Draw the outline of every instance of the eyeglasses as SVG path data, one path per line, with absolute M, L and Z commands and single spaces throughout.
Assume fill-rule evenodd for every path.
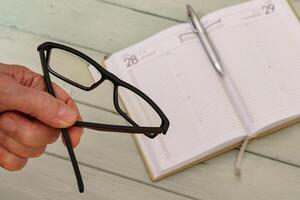
M 108 124 L 94 122 L 78 121 L 72 126 L 80 127 L 102 131 L 118 132 L 138 134 L 143 134 L 151 139 L 155 138 L 158 134 L 166 134 L 169 127 L 169 121 L 160 108 L 144 93 L 135 87 L 127 83 L 105 69 L 93 59 L 77 50 L 64 45 L 51 42 L 45 42 L 38 47 L 45 82 L 48 92 L 55 97 L 55 93 L 51 81 L 50 74 L 67 83 L 75 87 L 85 91 L 91 91 L 106 81 L 110 81 L 113 85 L 113 92 L 112 96 L 114 108 L 130 125 L 129 126 Z M 120 96 L 126 96 L 126 98 L 137 102 L 149 112 L 151 111 L 153 117 L 148 118 L 148 120 L 143 120 L 130 116 L 126 111 L 122 105 Z M 78 188 L 81 193 L 84 192 L 84 186 L 76 158 L 67 129 L 62 129 L 62 135 L 65 141 L 77 181 Z M 149 120 L 149 124 L 145 122 Z

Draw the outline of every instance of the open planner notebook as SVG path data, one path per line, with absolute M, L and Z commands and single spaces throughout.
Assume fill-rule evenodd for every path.
M 113 54 L 106 62 L 107 68 L 114 73 L 143 91 L 153 99 L 166 114 L 170 121 L 170 128 L 167 135 L 161 135 L 152 140 L 142 135 L 134 136 L 144 159 L 152 180 L 157 180 L 241 144 L 247 138 L 252 138 L 271 132 L 295 122 L 300 118 L 300 26 L 299 21 L 286 0 L 254 0 L 242 4 L 220 10 L 204 16 L 201 20 L 221 60 L 225 73 L 224 77 L 220 77 L 213 67 L 198 38 L 192 30 L 189 23 L 180 24 L 167 29 L 133 46 Z M 145 113 L 133 113 L 134 107 L 141 105 L 137 102 L 124 100 L 125 104 L 130 115 L 139 118 L 145 117 Z M 133 56 L 136 60 L 132 64 L 128 58 Z

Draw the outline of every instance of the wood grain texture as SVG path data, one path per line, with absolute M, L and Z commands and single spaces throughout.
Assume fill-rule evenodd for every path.
M 192 5 L 196 12 L 199 13 L 199 16 L 204 16 L 204 15 L 216 10 L 235 5 L 240 3 L 247 2 L 247 0 L 232 0 L 228 1 L 212 0 L 157 0 L 148 1 L 138 0 L 99 0 L 99 1 L 108 3 L 112 5 L 124 7 L 130 9 L 137 10 L 137 11 L 146 13 L 150 15 L 159 16 L 168 19 L 178 21 L 187 21 L 186 12 L 186 5 L 188 4 Z M 291 4 L 300 15 L 300 4 L 299 0 L 290 0 Z
M 86 130 L 81 143 L 76 152 L 79 160 L 83 163 L 95 166 L 109 173 L 117 173 L 157 187 L 179 193 L 199 199 L 239 199 L 243 198 L 248 199 L 294 199 L 299 198 L 300 192 L 300 182 L 299 180 L 300 172 L 299 168 L 251 154 L 247 154 L 243 164 L 242 177 L 239 177 L 234 174 L 234 163 L 237 155 L 237 151 L 233 151 L 205 162 L 187 170 L 163 180 L 155 183 L 150 182 L 141 159 L 130 135 L 126 134 L 108 133 Z M 48 152 L 59 155 L 66 155 L 66 150 L 59 142 L 49 148 Z M 90 120 L 94 117 L 99 118 L 101 114 L 96 114 L 91 107 L 80 105 L 82 111 L 88 113 L 93 113 L 93 116 L 89 114 Z
M 83 137 L 82 142 L 76 152 L 79 159 L 83 164 L 82 170 L 88 185 L 93 185 L 88 192 L 87 196 L 73 196 L 76 189 L 71 167 L 69 162 L 59 161 L 53 156 L 35 160 L 29 167 L 16 178 L 15 174 L 0 173 L 1 184 L 0 191 L 4 199 L 48 199 L 47 194 L 51 193 L 50 199 L 100 199 L 132 198 L 147 199 L 185 199 L 181 196 L 161 192 L 166 190 L 196 199 L 299 199 L 300 193 L 300 179 L 299 137 L 300 125 L 295 125 L 251 144 L 243 164 L 243 177 L 236 177 L 233 172 L 233 165 L 237 152 L 233 151 L 204 163 L 157 183 L 151 183 L 148 178 L 143 164 L 130 135 L 122 134 L 87 131 Z M 0 62 L 17 63 L 29 66 L 35 71 L 40 72 L 40 64 L 36 49 L 37 45 L 46 40 L 53 40 L 70 44 L 99 60 L 104 56 L 103 52 L 111 53 L 122 48 L 126 47 L 176 23 L 185 20 L 185 1 L 181 0 L 153 0 L 149 1 L 127 0 L 111 0 L 105 1 L 93 0 L 55 1 L 45 0 L 33 1 L 12 0 L 0 2 Z M 80 105 L 85 119 L 90 120 L 97 120 L 101 119 L 107 122 L 125 123 L 123 119 L 114 115 L 108 96 L 111 87 L 107 86 L 102 88 L 87 96 L 73 91 L 73 96 L 76 100 L 90 104 L 96 105 L 103 110 Z M 195 5 L 197 12 L 206 13 L 244 0 L 219 1 L 215 0 L 190 0 L 189 3 Z M 48 152 L 60 156 L 67 157 L 66 150 L 60 142 L 49 147 Z M 300 12 L 300 2 L 294 0 L 292 5 Z
M 83 194 L 78 193 L 76 186 L 76 182 L 69 161 L 64 160 L 48 155 L 44 155 L 43 157 L 31 161 L 22 172 L 14 173 L 6 172 L 1 170 L 0 173 L 1 180 L 0 185 L 1 200 L 10 200 L 14 199 L 31 200 L 41 200 L 84 199 L 88 200 L 103 199 L 115 200 L 124 199 L 134 199 L 138 200 L 145 199 L 167 199 L 172 200 L 177 199 L 184 200 L 188 200 L 188 198 L 166 191 L 143 184 L 137 182 L 120 176 L 108 173 L 91 168 L 82 166 L 82 170 L 86 188 L 86 192 Z
M 129 9 L 132 9 L 150 14 L 155 15 L 166 18 L 172 20 L 183 21 L 187 21 L 186 10 L 186 5 L 188 4 L 192 5 L 196 12 L 201 16 L 202 16 L 211 12 L 225 7 L 230 6 L 241 3 L 246 2 L 246 0 L 232 0 L 228 1 L 212 0 L 163 0 L 165 1 L 157 0 L 148 1 L 138 0 L 99 0 L 113 5 L 125 7 Z
M 300 141 L 300 124 L 298 124 L 288 127 L 277 132 L 267 136 L 254 141 L 248 146 L 247 151 L 256 154 L 284 162 L 300 167 L 300 162 L 299 153 L 300 149 L 298 141 Z
M 29 33 L 25 33 L 18 30 L 13 27 L 0 27 L 1 32 L 0 37 L 1 44 L 0 47 L 0 56 L 1 62 L 14 63 L 22 64 L 28 66 L 35 71 L 40 73 L 41 69 L 39 59 L 36 48 L 39 44 L 49 39 L 50 38 L 33 35 Z M 299 126 L 294 126 L 279 132 L 285 134 L 274 134 L 251 144 L 250 147 L 250 151 L 256 153 L 275 159 L 294 164 L 300 166 L 300 159 L 295 155 L 300 151 L 298 143 L 300 135 L 296 133 L 300 130 Z M 109 87 L 102 87 L 98 89 L 86 96 L 79 93 L 73 92 L 73 97 L 77 100 L 95 105 L 97 105 L 102 108 L 106 108 L 110 110 L 113 110 L 110 99 L 108 98 L 111 91 Z M 89 55 L 96 59 L 103 57 L 103 54 L 78 47 L 75 47 L 85 52 Z M 289 148 L 285 147 L 289 146 Z
M 40 1 L 30 0 L 25 1 L 19 0 L 13 0 L 11 1 L 0 1 L 0 25 L 9 26 L 31 33 L 42 35 L 48 38 L 52 38 L 84 46 L 90 48 L 110 53 L 125 47 L 141 40 L 163 29 L 175 24 L 175 22 L 152 16 L 100 2 L 96 0 L 78 0 L 74 1 L 46 0 L 38 0 Z

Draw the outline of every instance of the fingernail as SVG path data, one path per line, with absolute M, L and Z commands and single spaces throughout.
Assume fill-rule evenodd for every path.
M 59 110 L 57 116 L 60 122 L 60 123 L 61 128 L 66 128 L 72 125 L 73 125 L 77 118 L 77 116 L 76 112 L 72 110 L 72 109 L 67 106 L 63 105 L 62 104 L 59 108 Z

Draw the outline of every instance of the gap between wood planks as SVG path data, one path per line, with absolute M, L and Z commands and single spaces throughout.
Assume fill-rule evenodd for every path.
M 38 34 L 32 31 L 27 30 L 25 29 L 21 29 L 16 26 L 12 25 L 6 25 L 0 24 L 0 26 L 12 29 L 16 31 L 25 33 L 29 34 L 46 38 L 50 40 L 54 40 L 58 42 L 62 42 L 67 44 L 94 51 L 103 54 L 110 56 L 111 52 L 107 52 L 97 49 L 92 48 L 87 46 L 74 43 L 68 41 L 62 40 L 58 38 L 54 38 L 49 35 L 45 34 Z M 126 6 L 104 0 L 96 0 L 113 6 L 119 7 L 137 12 L 152 16 L 157 17 L 175 22 L 181 23 L 184 22 L 184 21 L 168 17 L 153 13 Z M 289 162 L 278 160 L 274 158 L 261 154 L 250 151 L 246 151 L 247 153 L 267 159 L 285 164 L 293 167 L 300 168 L 300 166 Z M 85 163 L 81 163 L 82 165 L 103 171 L 107 171 L 109 173 L 124 177 L 125 178 L 132 180 L 161 189 L 163 188 L 161 188 L 144 182 L 127 177 L 124 176 L 113 172 L 110 172 L 104 169 L 94 167 Z M 94 106 L 86 103 L 80 102 L 79 102 L 91 107 L 105 111 L 115 114 L 118 114 L 114 112 L 101 107 Z M 48 155 L 57 157 L 58 158 L 68 160 L 68 158 L 51 153 L 47 153 Z M 181 193 L 176 193 L 176 192 L 163 189 L 163 190 L 174 193 L 192 199 L 196 199 L 196 198 L 180 194 Z
M 119 4 L 111 2 L 104 0 L 95 0 L 99 2 L 100 2 L 114 6 L 126 9 L 137 12 L 148 15 L 164 19 L 172 21 L 182 23 L 186 21 L 184 21 L 173 18 L 165 16 L 164 16 L 157 14 L 141 10 L 127 6 L 126 6 Z
M 111 55 L 111 53 L 97 49 L 96 49 L 79 44 L 70 42 L 71 41 L 67 41 L 57 38 L 49 36 L 51 35 L 43 34 L 39 34 L 32 31 L 26 30 L 27 29 L 22 29 L 14 25 L 9 25 L 1 24 L 0 22 L 0 27 L 8 28 L 8 29 L 23 33 L 26 33 L 35 36 L 42 37 L 49 40 L 55 41 L 59 43 L 63 43 L 69 45 L 77 47 L 82 48 L 93 51 L 99 53 L 109 56 Z
M 191 196 L 180 193 L 179 192 L 168 189 L 161 187 L 135 179 L 112 171 L 91 165 L 84 162 L 78 161 L 79 164 L 85 167 L 93 169 L 99 171 L 104 172 L 109 174 L 135 182 L 141 184 L 157 189 L 173 194 L 183 197 L 188 198 L 194 200 L 202 200 Z M 46 152 L 45 153 L 46 155 L 54 157 L 62 160 L 69 161 L 69 159 L 65 157 L 54 153 Z

